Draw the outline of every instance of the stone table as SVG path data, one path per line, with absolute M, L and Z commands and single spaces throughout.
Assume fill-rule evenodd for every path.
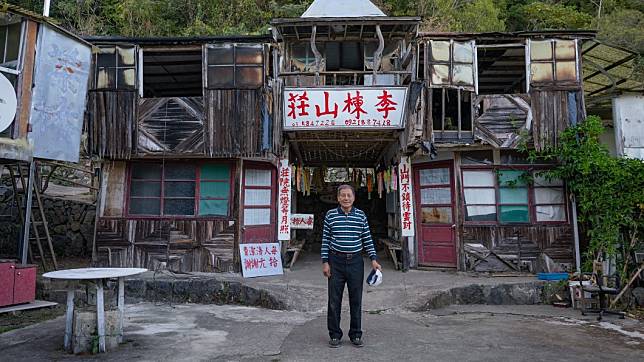
M 106 352 L 105 333 L 105 317 L 103 280 L 117 278 L 118 280 L 118 295 L 119 331 L 122 331 L 123 326 L 124 306 L 124 278 L 145 272 L 148 269 L 138 268 L 80 268 L 78 269 L 71 269 L 54 271 L 43 274 L 45 278 L 80 281 L 92 280 L 96 283 L 97 293 L 96 307 L 97 315 L 97 330 L 99 338 L 99 352 Z M 72 332 L 74 308 L 74 298 L 75 292 L 74 288 L 69 288 L 67 292 L 67 299 L 66 322 L 64 342 L 65 351 L 72 351 Z

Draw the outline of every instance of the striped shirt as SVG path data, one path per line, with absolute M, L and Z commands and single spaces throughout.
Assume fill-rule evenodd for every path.
M 365 249 L 371 260 L 376 260 L 377 256 L 371 236 L 366 214 L 363 211 L 353 207 L 349 213 L 345 214 L 341 207 L 337 207 L 328 211 L 325 216 L 322 240 L 321 257 L 323 262 L 328 262 L 329 256 L 328 257 L 329 250 L 345 253 L 352 253 L 359 252 Z

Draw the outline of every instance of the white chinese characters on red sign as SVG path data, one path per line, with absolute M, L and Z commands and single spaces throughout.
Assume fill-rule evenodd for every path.
M 399 189 L 401 216 L 401 236 L 414 236 L 414 216 L 412 196 L 411 173 L 411 167 L 408 157 L 401 157 L 401 160 L 398 171 L 399 179 Z
M 314 223 L 314 214 L 291 214 L 291 229 L 313 229 Z
M 278 197 L 278 240 L 290 240 L 290 220 L 291 198 L 291 169 L 288 160 L 281 160 L 280 163 L 278 183 L 279 190 Z
M 243 277 L 251 277 L 275 275 L 279 275 L 283 274 L 282 263 L 279 243 L 255 243 L 251 244 L 240 244 L 240 252 Z
M 403 87 L 354 87 L 345 89 L 307 88 L 286 88 L 284 92 L 284 128 L 288 130 L 346 128 L 354 129 L 375 128 L 402 128 L 407 88 Z

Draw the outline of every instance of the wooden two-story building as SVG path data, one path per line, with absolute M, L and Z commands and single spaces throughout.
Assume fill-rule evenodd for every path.
M 540 32 L 479 34 L 419 33 L 419 17 L 389 17 L 368 1 L 315 1 L 300 18 L 273 19 L 270 34 L 259 36 L 184 38 L 126 38 L 104 37 L 87 39 L 98 47 L 87 115 L 90 148 L 102 161 L 102 182 L 96 241 L 97 261 L 102 264 L 194 271 L 224 271 L 239 268 L 238 245 L 251 242 L 274 242 L 280 239 L 306 239 L 309 251 L 317 252 L 322 216 L 335 202 L 335 186 L 347 182 L 357 187 L 357 205 L 368 213 L 375 237 L 402 248 L 404 267 L 438 267 L 479 271 L 539 271 L 553 262 L 569 269 L 575 264 L 573 215 L 563 182 L 545 179 L 537 173 L 551 165 L 533 165 L 519 149 L 523 147 L 541 149 L 557 143 L 559 131 L 585 118 L 580 50 L 582 42 L 595 36 L 590 32 Z M 313 231 L 289 230 L 278 216 L 284 210 L 293 214 L 314 214 Z M 283 183 L 281 169 L 287 168 L 291 179 Z M 288 199 L 278 197 L 279 192 L 290 194 Z

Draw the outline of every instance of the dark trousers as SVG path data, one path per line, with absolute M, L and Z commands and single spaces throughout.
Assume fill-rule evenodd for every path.
M 345 284 L 347 285 L 350 305 L 350 329 L 348 334 L 350 338 L 362 338 L 361 321 L 361 316 L 362 298 L 364 274 L 364 262 L 361 253 L 349 254 L 350 255 L 331 252 L 329 254 L 329 261 L 331 272 L 331 276 L 328 280 L 328 300 L 327 323 L 330 338 L 336 338 L 341 339 L 343 335 L 342 331 L 340 327 L 342 301 Z

